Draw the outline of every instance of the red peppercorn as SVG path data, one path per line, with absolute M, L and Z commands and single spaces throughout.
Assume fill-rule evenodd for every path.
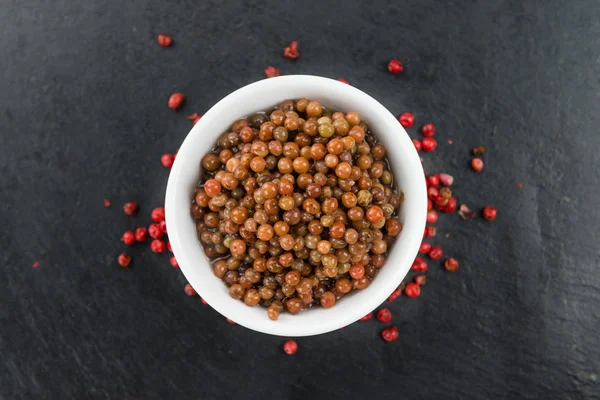
M 164 234 L 164 233 L 161 229 L 159 224 L 158 223 L 154 223 L 149 226 L 148 231 L 149 235 L 154 239 L 160 239 Z
M 123 253 L 119 255 L 117 260 L 120 266 L 124 268 L 128 266 L 130 266 L 129 265 L 131 261 L 131 257 L 124 253 Z
M 422 286 L 424 286 L 426 283 L 426 276 L 424 275 L 419 275 L 415 277 L 414 281 L 417 285 Z
M 189 296 L 193 296 L 197 295 L 197 293 L 193 287 L 188 283 L 187 283 L 184 288 L 184 292 Z
M 424 233 L 424 237 L 432 237 L 436 236 L 437 231 L 435 227 L 429 226 L 428 225 L 425 229 Z
M 178 92 L 171 95 L 168 101 L 168 107 L 172 109 L 176 109 L 180 108 L 184 100 L 184 96 L 182 93 Z
M 205 305 L 209 305 L 208 304 L 203 298 L 200 298 L 202 303 Z
M 454 272 L 458 269 L 459 265 L 458 261 L 457 260 L 453 258 L 450 258 L 445 260 L 444 265 L 445 269 L 450 272 Z
M 37 261 L 35 261 L 32 266 L 34 268 L 38 268 L 40 265 L 41 264 Z
M 153 209 L 151 213 L 151 216 L 152 220 L 156 222 L 160 222 L 165 220 L 165 212 L 164 207 L 158 207 L 154 209 Z
M 377 312 L 377 318 L 380 322 L 387 323 L 391 321 L 392 317 L 392 315 L 389 309 L 385 308 L 381 309 Z
M 473 158 L 471 162 L 471 165 L 472 169 L 478 173 L 480 173 L 482 170 L 484 165 L 483 161 L 479 158 Z
M 338 81 L 346 84 L 350 84 L 349 83 L 346 79 L 342 78 L 339 78 Z
M 197 119 L 201 118 L 201 117 L 197 112 L 193 112 L 195 113 L 189 115 L 186 117 L 188 120 L 195 121 Z
M 437 147 L 437 143 L 436 140 L 430 137 L 427 137 L 422 139 L 422 141 L 423 151 L 430 152 L 434 151 Z
M 111 203 L 110 200 L 106 199 L 104 199 L 104 204 L 105 208 L 107 208 L 111 207 Z
M 286 354 L 291 355 L 295 354 L 297 352 L 298 348 L 298 347 L 297 343 L 293 340 L 288 340 L 290 341 L 285 342 L 283 346 L 283 349 Z
M 235 324 L 235 321 L 232 320 L 228 318 L 226 318 L 226 321 L 230 324 Z
M 414 298 L 419 296 L 421 291 L 420 286 L 417 284 L 412 282 L 407 284 L 404 291 L 407 297 Z
M 416 257 L 412 265 L 411 266 L 411 270 L 417 272 L 426 272 L 428 268 L 426 261 L 422 258 L 420 257 Z
M 152 251 L 156 253 L 161 253 L 165 252 L 166 248 L 166 246 L 165 242 L 159 239 L 156 239 L 152 241 L 150 246 Z
M 143 227 L 140 227 L 135 230 L 135 240 L 139 242 L 142 242 L 146 240 L 148 235 L 147 230 L 147 229 Z
M 443 173 L 440 173 L 439 176 L 439 180 L 442 185 L 448 187 L 452 185 L 453 183 L 453 179 L 454 179 L 451 175 Z
M 168 251 L 172 253 L 173 251 L 169 240 L 167 243 L 167 247 Z
M 428 200 L 428 204 L 427 208 L 428 212 L 430 210 L 432 210 L 433 206 L 433 202 L 429 199 Z
M 418 152 L 422 150 L 422 142 L 420 140 L 416 139 L 412 139 L 413 145 L 414 143 L 415 148 L 417 151 Z
M 297 41 L 293 41 L 290 45 L 284 48 L 284 57 L 291 60 L 296 59 L 299 55 L 299 53 L 297 49 L 298 43 Z
M 486 220 L 491 221 L 495 220 L 497 216 L 497 210 L 495 207 L 491 206 L 486 206 L 482 211 L 483 216 Z
M 392 326 L 392 327 L 384 329 L 381 333 L 382 338 L 386 341 L 389 342 L 395 341 L 398 338 L 399 334 L 398 330 L 396 326 Z
M 436 223 L 438 219 L 438 215 L 436 211 L 434 210 L 429 210 L 427 213 L 426 222 L 430 224 L 432 224 Z
M 389 303 L 390 302 L 392 302 L 395 300 L 401 295 L 402 291 L 400 288 L 396 288 L 388 298 Z
M 440 183 L 440 178 L 438 174 L 431 174 L 427 179 L 427 183 L 429 186 L 430 187 L 438 187 Z
M 388 66 L 388 71 L 394 74 L 398 74 L 403 71 L 404 68 L 402 63 L 398 60 L 396 59 L 392 59 L 394 60 L 389 61 Z
M 360 321 L 366 321 L 371 319 L 372 317 L 372 312 L 371 312 L 364 316 L 365 317 L 360 318 Z
M 434 260 L 437 260 L 441 258 L 443 254 L 441 247 L 437 246 L 433 246 L 435 247 L 432 247 L 429 253 L 429 257 Z
M 166 222 L 167 221 L 163 220 L 159 222 L 159 226 L 161 231 L 166 234 L 167 234 L 167 227 Z
M 264 71 L 268 79 L 269 78 L 280 76 L 280 70 L 275 68 L 271 66 L 268 66 Z
M 399 118 L 399 121 L 403 127 L 408 128 L 412 127 L 413 125 L 415 120 L 414 115 L 408 112 L 404 112 Z
M 439 211 L 441 211 L 445 213 L 450 213 L 455 211 L 457 207 L 457 203 L 455 198 L 453 197 L 451 197 L 448 201 L 446 205 Z
M 135 234 L 131 231 L 127 231 L 123 234 L 122 239 L 122 240 L 126 245 L 130 246 L 134 244 L 136 240 L 135 239 Z
M 422 132 L 423 136 L 428 137 L 434 136 L 436 129 L 434 124 L 430 123 L 423 125 L 421 129 L 421 134 Z
M 175 257 L 173 255 L 170 259 L 170 264 L 175 268 L 179 268 L 178 262 L 177 261 Z
M 170 47 L 173 41 L 171 37 L 167 35 L 163 34 L 159 34 L 157 40 L 160 46 L 165 47 Z
M 429 199 L 433 201 L 436 201 L 439 197 L 439 191 L 437 188 L 433 187 L 429 187 L 427 190 L 427 194 Z
M 166 153 L 161 156 L 161 163 L 163 166 L 164 167 L 170 169 L 172 166 L 174 162 L 175 158 L 172 154 Z
M 426 242 L 422 242 L 419 249 L 419 253 L 422 254 L 427 254 L 430 250 L 431 249 L 431 245 L 430 244 Z
M 138 206 L 136 202 L 126 202 L 123 207 L 124 212 L 126 215 L 130 215 L 130 216 L 136 213 Z

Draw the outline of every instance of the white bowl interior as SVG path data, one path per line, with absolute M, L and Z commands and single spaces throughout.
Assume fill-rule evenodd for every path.
M 247 328 L 266 333 L 284 336 L 308 336 L 332 331 L 350 324 L 370 312 L 383 302 L 399 284 L 407 273 L 417 253 L 425 227 L 426 207 L 426 187 L 421 162 L 410 138 L 394 116 L 377 101 L 357 88 L 328 78 L 300 75 L 292 75 L 263 80 L 244 87 L 227 96 L 209 110 L 192 129 L 181 146 L 170 174 L 166 197 L 166 217 L 170 242 L 181 269 L 192 286 L 213 308 L 226 317 Z M 243 302 L 230 298 L 226 285 L 213 275 L 210 265 L 197 238 L 195 226 L 189 214 L 192 194 L 197 185 L 200 172 L 200 160 L 214 145 L 219 135 L 228 130 L 233 120 L 270 108 L 287 99 L 297 99 L 302 97 L 317 100 L 327 107 L 345 112 L 356 111 L 367 123 L 380 142 L 385 145 L 397 186 L 404 192 L 405 197 L 399 216 L 403 229 L 388 255 L 388 259 L 368 288 L 344 297 L 332 309 L 314 308 L 294 316 L 282 312 L 278 321 L 270 321 L 264 308 L 246 306 Z

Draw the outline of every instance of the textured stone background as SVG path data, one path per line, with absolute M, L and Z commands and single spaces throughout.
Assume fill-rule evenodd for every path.
M 409 399 L 600 399 L 600 270 L 598 193 L 600 126 L 600 7 L 597 1 L 345 1 L 293 2 L 288 0 L 231 2 L 117 0 L 83 1 L 0 0 L 0 261 L 0 399 L 218 399 L 404 398 Z M 425 170 L 453 173 L 459 200 L 476 207 L 493 202 L 500 210 L 496 223 L 441 218 L 437 242 L 462 261 L 460 272 L 451 275 L 430 262 L 429 281 L 419 300 L 400 299 L 390 306 L 402 337 L 391 345 L 377 338 L 382 325 L 370 320 L 327 335 L 299 340 L 300 351 L 291 358 L 281 352 L 283 340 L 232 326 L 199 300 L 183 295 L 184 277 L 143 245 L 133 250 L 133 268 L 121 270 L 114 259 L 124 246 L 117 240 L 125 229 L 147 223 L 147 212 L 162 203 L 168 172 L 159 165 L 160 154 L 177 148 L 191 126 L 183 115 L 204 111 L 233 89 L 263 78 L 263 69 L 271 63 L 285 74 L 304 73 L 345 79 L 377 98 L 397 115 L 410 109 L 421 123 L 432 121 L 438 125 L 439 151 L 425 157 Z M 486 168 L 480 177 L 467 169 L 470 146 L 486 144 Z M 165 107 L 169 94 L 180 89 L 189 96 L 184 111 L 174 112 Z M 296 38 L 302 55 L 295 63 L 282 59 L 282 47 Z M 387 59 L 401 57 L 407 70 L 400 78 L 385 72 Z M 124 216 L 119 207 L 126 200 L 139 200 L 142 214 L 134 219 Z M 158 32 L 172 33 L 176 45 L 166 50 L 155 43 Z M 113 200 L 113 209 L 103 209 L 105 197 Z

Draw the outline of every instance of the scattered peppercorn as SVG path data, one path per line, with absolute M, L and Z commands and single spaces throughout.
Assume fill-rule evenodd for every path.
M 426 242 L 422 242 L 419 249 L 419 253 L 422 254 L 427 254 L 430 250 L 431 249 L 431 245 L 430 244 Z
M 165 47 L 170 47 L 173 41 L 171 37 L 167 35 L 163 34 L 159 34 L 157 40 L 160 46 Z
M 422 145 L 423 151 L 430 152 L 434 151 L 437 147 L 437 143 L 436 140 L 430 137 L 426 137 L 422 139 Z
M 165 252 L 166 248 L 166 246 L 165 242 L 159 239 L 154 239 L 151 243 L 151 250 L 156 253 L 161 253 Z
M 371 312 L 364 316 L 365 317 L 360 318 L 360 321 L 366 321 L 371 319 L 372 317 L 372 312 Z
M 154 239 L 159 239 L 163 237 L 164 233 L 160 227 L 161 226 L 157 223 L 152 223 L 148 228 L 148 234 Z
M 441 247 L 437 246 L 433 246 L 429 252 L 428 254 L 431 259 L 436 260 L 440 259 L 442 257 L 443 253 Z
M 415 120 L 414 115 L 408 112 L 404 112 L 399 118 L 399 121 L 402 126 L 406 128 L 409 128 L 413 126 Z
M 185 294 L 189 296 L 193 296 L 197 295 L 197 293 L 195 289 L 188 283 L 187 283 L 184 288 L 184 290 Z
M 425 228 L 424 237 L 435 237 L 437 232 L 436 228 L 431 226 L 428 226 Z
M 173 256 L 171 257 L 170 258 L 170 262 L 171 266 L 175 268 L 179 268 L 179 265 L 175 257 Z
M 391 302 L 395 301 L 401 294 L 402 293 L 402 289 L 398 288 L 396 288 L 388 298 L 388 301 Z
M 135 214 L 138 208 L 138 206 L 136 202 L 126 202 L 123 207 L 124 212 L 125 214 L 130 216 Z
M 186 118 L 189 120 L 194 121 L 202 117 L 196 112 L 194 112 L 194 113 L 187 116 Z
M 269 78 L 280 76 L 280 70 L 275 68 L 271 66 L 268 66 L 264 71 L 268 79 Z
M 413 145 L 414 143 L 415 148 L 417 151 L 418 152 L 422 150 L 422 142 L 420 140 L 416 139 L 412 139 Z
M 135 237 L 135 240 L 139 242 L 142 242 L 146 240 L 148 235 L 147 230 L 146 228 L 142 227 L 137 227 L 134 233 Z
M 123 234 L 122 239 L 122 240 L 126 245 L 130 246 L 134 244 L 136 240 L 135 239 L 135 234 L 131 231 L 127 231 Z
M 420 286 L 417 284 L 412 282 L 407 284 L 404 291 L 407 297 L 414 298 L 419 296 L 421 292 Z
M 430 123 L 423 125 L 421 129 L 421 133 L 426 137 L 431 137 L 435 135 L 436 129 L 435 125 L 431 123 Z
M 381 333 L 382 338 L 386 341 L 389 342 L 395 341 L 398 338 L 399 334 L 398 330 L 396 326 L 392 326 L 392 327 L 384 329 Z
M 123 253 L 119 255 L 117 260 L 120 266 L 124 268 L 129 266 L 129 265 L 131 261 L 131 257 L 124 253 Z
M 484 166 L 484 165 L 483 161 L 479 158 L 473 158 L 471 162 L 471 165 L 472 169 L 478 173 L 480 173 L 482 170 Z
M 151 219 L 156 222 L 160 222 L 165 220 L 165 212 L 164 207 L 158 207 L 154 209 L 153 209 L 151 213 Z
M 450 272 L 454 272 L 458 270 L 459 264 L 457 260 L 453 258 L 450 258 L 445 260 L 444 265 L 445 269 Z
M 107 208 L 111 207 L 111 201 L 107 199 L 104 199 L 104 204 L 105 208 Z
M 417 272 L 426 272 L 428 268 L 426 261 L 422 258 L 420 257 L 416 257 L 411 267 L 411 270 Z M 429 254 L 433 249 L 429 251 Z
M 182 93 L 178 92 L 171 95 L 168 101 L 168 107 L 172 109 L 176 109 L 180 108 L 184 100 L 184 96 Z
M 349 84 L 349 80 L 348 82 L 347 80 L 343 78 L 339 78 L 338 81 L 346 84 Z
M 284 57 L 288 59 L 292 60 L 296 59 L 299 55 L 299 51 L 297 49 L 298 45 L 298 41 L 292 41 L 290 45 L 284 48 Z
M 392 315 L 389 309 L 385 308 L 381 309 L 377 312 L 377 318 L 380 322 L 387 323 L 391 321 L 392 317 Z
M 466 220 L 474 218 L 476 215 L 475 211 L 470 210 L 468 206 L 464 204 L 462 204 L 459 209 L 458 213 L 461 219 Z
M 403 71 L 404 68 L 402 63 L 398 60 L 396 59 L 392 59 L 394 60 L 389 61 L 388 66 L 388 71 L 394 74 L 398 74 Z
M 439 180 L 442 185 L 448 187 L 452 186 L 454 179 L 451 175 L 443 173 L 440 173 L 439 176 Z
M 38 268 L 40 265 L 41 264 L 37 261 L 34 262 L 32 267 L 34 268 Z
M 426 284 L 427 280 L 427 279 L 425 275 L 419 275 L 415 277 L 414 280 L 415 283 L 420 286 L 424 286 Z
M 284 352 L 289 355 L 292 355 L 296 353 L 298 349 L 298 346 L 296 342 L 297 341 L 291 340 L 284 342 L 283 348 Z
M 483 216 L 486 220 L 491 221 L 495 220 L 497 216 L 497 210 L 495 207 L 491 206 L 487 206 L 483 208 L 482 212 Z

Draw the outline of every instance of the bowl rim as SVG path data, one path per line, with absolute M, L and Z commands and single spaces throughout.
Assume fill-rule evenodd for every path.
M 170 243 L 181 270 L 188 281 L 205 300 L 219 313 L 245 327 L 263 333 L 282 336 L 308 336 L 329 332 L 348 325 L 377 308 L 402 281 L 408 272 L 417 253 L 424 232 L 427 209 L 427 196 L 423 169 L 420 159 L 408 134 L 389 110 L 368 94 L 353 86 L 328 78 L 310 75 L 287 75 L 255 82 L 238 89 L 223 98 L 207 111 L 197 124 L 193 126 L 181 145 L 168 179 L 165 201 L 166 220 Z M 410 174 L 407 178 L 411 191 L 405 197 L 401 210 L 403 217 L 403 229 L 398 238 L 404 241 L 401 253 L 396 244 L 391 251 L 397 268 L 393 275 L 393 279 L 377 282 L 378 275 L 364 292 L 370 292 L 370 296 L 362 295 L 365 299 L 357 304 L 355 308 L 343 307 L 344 300 L 331 309 L 309 310 L 294 316 L 286 315 L 286 321 L 279 320 L 272 323 L 262 320 L 252 319 L 251 312 L 245 313 L 231 302 L 236 302 L 247 308 L 241 301 L 228 297 L 228 301 L 222 301 L 208 285 L 224 285 L 213 275 L 208 259 L 203 255 L 201 261 L 191 257 L 189 247 L 190 239 L 183 221 L 188 220 L 188 228 L 192 221 L 189 215 L 190 193 L 182 188 L 190 183 L 182 182 L 184 169 L 194 167 L 199 174 L 199 165 L 202 154 L 191 149 L 192 143 L 202 140 L 205 131 L 216 119 L 226 115 L 229 123 L 241 116 L 232 115 L 231 106 L 241 102 L 248 102 L 255 93 L 283 93 L 287 90 L 315 86 L 333 93 L 334 97 L 349 96 L 367 104 L 371 114 L 375 114 L 387 128 L 398 133 L 391 144 L 395 150 L 400 149 L 403 157 L 396 160 L 390 155 L 392 169 L 410 169 Z M 328 312 L 328 318 L 320 317 L 320 324 L 311 323 L 306 314 Z M 222 131 L 210 132 L 212 144 Z M 304 324 L 292 323 L 290 318 L 299 318 L 301 314 Z M 380 289 L 377 293 L 372 287 L 376 281 Z M 203 282 L 205 276 L 210 276 L 213 282 Z M 182 210 L 184 195 L 188 206 Z M 343 308 L 347 313 L 335 312 Z M 196 247 L 201 247 L 195 236 Z M 386 142 L 386 149 L 390 148 Z M 205 267 L 205 271 L 198 270 Z

